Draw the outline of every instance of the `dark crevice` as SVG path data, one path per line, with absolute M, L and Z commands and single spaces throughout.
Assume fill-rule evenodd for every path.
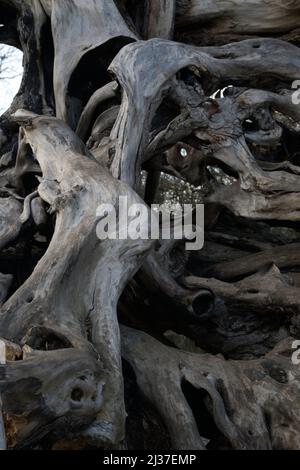
M 210 450 L 228 450 L 233 448 L 228 440 L 217 427 L 212 414 L 212 401 L 208 392 L 203 389 L 197 389 L 187 381 L 183 380 L 181 384 L 182 391 L 191 409 L 198 428 L 199 434 L 210 441 L 207 445 L 206 448 Z

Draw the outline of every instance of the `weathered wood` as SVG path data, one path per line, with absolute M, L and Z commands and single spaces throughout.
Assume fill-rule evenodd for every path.
M 0 450 L 5 450 L 7 449 L 6 438 L 4 423 L 2 412 L 2 405 L 1 396 L 0 399 Z
M 230 79 L 233 83 L 238 80 L 247 80 L 249 84 L 256 81 L 257 77 L 269 76 L 273 74 L 287 80 L 291 83 L 297 77 L 300 60 L 299 49 L 282 41 L 272 40 L 251 40 L 218 48 L 197 48 L 162 40 L 155 39 L 145 42 L 139 42 L 124 47 L 109 67 L 116 75 L 124 91 L 122 104 L 119 116 L 111 135 L 113 139 L 117 137 L 121 143 L 116 148 L 116 157 L 113 172 L 116 176 L 121 175 L 123 180 L 133 185 L 134 179 L 133 175 L 138 173 L 138 168 L 133 168 L 130 158 L 138 152 L 138 162 L 141 158 L 141 155 L 146 149 L 149 138 L 150 126 L 155 113 L 164 96 L 170 89 L 172 85 L 170 81 L 178 71 L 192 65 L 201 73 L 216 77 L 217 83 Z M 208 124 L 207 111 L 200 109 L 194 111 L 193 117 L 183 113 L 182 121 L 188 121 L 182 125 L 186 136 L 194 129 Z M 179 133 L 174 124 L 168 130 L 169 140 L 165 144 L 169 145 L 184 135 Z M 220 121 L 219 114 L 215 114 L 216 124 L 219 129 Z M 145 74 L 148 78 L 146 85 L 142 78 Z M 158 59 L 162 55 L 166 58 L 163 63 Z M 126 135 L 132 135 L 130 141 L 125 140 Z M 158 144 L 154 144 L 157 152 Z M 227 59 L 233 57 L 233 62 Z M 226 113 L 228 118 L 230 114 Z

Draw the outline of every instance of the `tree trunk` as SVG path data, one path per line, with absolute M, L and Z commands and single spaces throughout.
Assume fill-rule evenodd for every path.
M 192 0 L 98 0 L 92 1 L 0 0 L 1 15 L 0 42 L 22 49 L 24 69 L 21 87 L 9 109 L 0 118 L 1 153 L 0 166 L 0 338 L 7 357 L 0 366 L 0 448 L 64 449 L 69 448 L 151 449 L 300 449 L 299 367 L 292 360 L 294 342 L 299 337 L 300 241 L 300 111 L 293 82 L 300 79 L 299 2 Z M 136 204 L 149 216 L 149 206 L 156 201 L 165 174 L 192 186 L 205 206 L 205 243 L 202 250 L 187 252 L 183 241 L 126 237 L 101 239 L 96 231 L 105 216 L 98 207 L 116 212 L 116 227 L 124 228 L 119 200 L 125 197 L 129 206 Z M 140 189 L 146 171 L 146 187 Z M 149 231 L 147 222 L 139 230 Z M 129 224 L 137 217 L 130 213 Z

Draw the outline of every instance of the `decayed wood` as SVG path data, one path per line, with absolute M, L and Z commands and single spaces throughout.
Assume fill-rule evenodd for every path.
M 129 155 L 141 154 L 145 149 L 149 135 L 151 121 L 163 97 L 171 87 L 170 79 L 181 69 L 193 65 L 198 69 L 200 74 L 208 74 L 216 77 L 215 87 L 223 81 L 230 79 L 233 84 L 236 80 L 245 79 L 250 83 L 255 81 L 255 77 L 274 74 L 291 82 L 297 77 L 297 70 L 299 58 L 299 49 L 282 41 L 270 40 L 251 40 L 218 48 L 198 48 L 156 39 L 145 42 L 140 42 L 124 47 L 110 66 L 111 70 L 116 74 L 124 90 L 123 100 L 119 116 L 112 133 L 112 137 L 118 136 L 121 145 L 116 147 L 116 163 L 122 161 L 114 171 L 115 175 L 121 174 L 123 179 L 133 184 L 133 176 L 138 170 L 132 167 Z M 195 116 L 182 115 L 186 121 L 185 128 L 186 135 L 195 128 L 207 125 L 207 114 L 195 109 Z M 178 132 L 173 135 L 173 143 L 181 136 Z M 128 142 L 124 140 L 127 134 L 135 137 Z M 159 59 L 162 54 L 167 59 L 162 63 Z M 148 78 L 146 85 L 142 78 L 145 74 Z M 232 65 L 228 60 L 229 57 L 234 57 Z M 169 131 L 172 139 L 172 127 Z M 211 54 L 213 58 L 208 57 L 207 53 Z M 165 144 L 172 144 L 171 140 Z M 125 75 L 125 62 L 127 66 Z
M 15 239 L 19 233 L 22 224 L 19 218 L 22 211 L 22 207 L 21 203 L 12 197 L 7 198 L 1 198 L 0 202 L 1 222 L 0 228 L 1 232 L 0 237 L 0 243 L 1 249 L 8 243 Z
M 155 37 L 158 37 L 166 39 L 172 39 L 174 27 L 176 4 L 176 0 L 153 0 L 146 2 L 145 15 L 145 22 L 144 27 L 143 36 L 148 39 Z
M 198 316 L 209 313 L 213 309 L 214 303 L 214 296 L 211 289 L 208 289 L 204 286 L 197 289 L 190 290 L 186 288 L 177 280 L 182 274 L 185 259 L 182 253 L 183 248 L 179 248 L 177 254 L 171 254 L 177 249 L 174 241 L 163 244 L 161 248 L 154 253 L 150 254 L 145 262 L 141 271 L 139 274 L 141 283 L 147 286 L 151 286 L 149 293 L 152 291 L 155 296 L 158 291 L 162 293 L 175 303 L 186 311 L 186 316 L 196 321 Z M 179 263 L 176 258 L 178 255 L 179 256 Z
M 297 242 L 296 244 L 290 244 L 286 246 L 273 248 L 254 254 L 248 255 L 234 261 L 230 261 L 216 265 L 208 270 L 205 274 L 212 275 L 222 280 L 229 280 L 252 274 L 274 263 L 279 268 L 292 268 L 300 265 L 300 261 L 299 252 L 300 246 Z
M 22 359 L 23 355 L 23 353 L 22 348 L 18 345 L 2 338 L 0 338 L 1 344 L 3 345 L 5 354 L 4 361 L 2 362 L 11 361 Z
M 177 10 L 176 25 L 185 38 L 188 37 L 188 28 L 192 28 L 195 30 L 190 34 L 192 38 L 200 38 L 201 43 L 216 43 L 223 40 L 229 42 L 234 38 L 242 39 L 246 35 L 266 35 L 271 36 L 286 33 L 298 28 L 300 13 L 299 5 L 297 0 L 286 2 L 283 0 L 278 0 L 271 2 L 264 0 L 236 0 L 232 1 L 214 0 L 206 0 L 203 2 L 199 0 L 192 0 L 187 2 L 183 0 L 177 0 Z
M 117 301 L 123 287 L 138 267 L 147 251 L 151 247 L 152 241 L 101 241 L 97 239 L 96 230 L 97 218 L 96 213 L 99 203 L 108 203 L 117 204 L 117 194 L 128 194 L 129 200 L 138 202 L 139 198 L 125 186 L 113 179 L 105 169 L 94 160 L 82 143 L 63 122 L 53 118 L 41 117 L 25 113 L 17 113 L 17 119 L 23 123 L 23 138 L 31 147 L 41 167 L 43 176 L 38 189 L 39 196 L 49 204 L 56 213 L 56 228 L 48 250 L 30 277 L 2 308 L 0 318 L 2 336 L 8 339 L 28 344 L 34 348 L 47 348 L 46 344 L 52 340 L 56 343 L 85 350 L 95 348 L 103 361 L 106 372 L 104 377 L 106 398 L 95 425 L 99 441 L 118 442 L 122 437 L 125 416 L 122 393 L 122 380 L 120 368 L 119 336 L 115 310 Z M 14 311 L 18 311 L 18 320 L 14 319 Z M 86 261 L 94 259 L 93 267 Z M 82 291 L 82 278 L 86 287 Z M 130 252 L 130 259 L 125 255 Z
M 105 381 L 101 366 L 94 354 L 73 349 L 62 349 L 57 351 L 41 352 L 21 361 L 11 362 L 1 366 L 0 390 L 2 399 L 2 408 L 6 432 L 8 448 L 18 448 L 30 445 L 53 430 L 64 435 L 66 428 L 72 433 L 90 425 L 103 405 L 103 388 Z
M 299 367 L 292 365 L 290 358 L 285 356 L 284 352 L 289 350 L 292 339 L 287 339 L 263 359 L 255 361 L 227 361 L 221 357 L 204 354 L 193 354 L 167 347 L 142 332 L 122 327 L 122 348 L 124 356 L 134 369 L 139 387 L 160 412 L 167 426 L 175 447 L 179 449 L 204 449 L 206 443 L 200 435 L 192 415 L 190 406 L 184 395 L 182 387 L 184 382 L 188 382 L 197 390 L 207 392 L 208 398 L 204 403 L 215 422 L 218 429 L 229 442 L 228 448 L 241 449 L 299 448 L 299 411 L 293 404 L 298 394 Z M 270 433 L 269 422 L 277 423 Z
M 60 4 L 54 1 L 51 5 L 51 20 L 55 52 L 53 81 L 56 106 L 56 116 L 67 121 L 68 117 L 66 98 L 68 85 L 72 73 L 78 64 L 83 55 L 111 40 L 119 38 L 121 47 L 126 41 L 135 39 L 134 33 L 128 28 L 126 24 L 114 3 L 101 0 L 97 0 L 88 4 L 81 0 L 72 0 L 71 2 Z M 116 32 L 116 24 L 119 26 Z
M 43 69 L 42 59 L 40 51 L 43 49 L 42 40 L 42 30 L 45 25 L 46 19 L 45 13 L 39 1 L 26 0 L 24 1 L 16 0 L 8 1 L 4 0 L 0 2 L 1 14 L 3 11 L 4 30 L 7 28 L 10 32 L 5 43 L 17 47 L 23 51 L 23 75 L 20 88 L 9 108 L 0 118 L 0 125 L 2 130 L 9 140 L 13 138 L 16 131 L 16 126 L 10 121 L 9 116 L 19 108 L 25 108 L 38 113 L 48 112 L 50 104 L 46 99 L 45 84 L 46 73 Z M 14 14 L 12 18 L 12 24 L 9 24 L 11 13 L 15 12 L 16 18 L 18 18 L 18 24 L 15 23 Z M 6 15 L 8 18 L 8 23 L 6 23 Z M 12 34 L 13 40 L 10 40 Z

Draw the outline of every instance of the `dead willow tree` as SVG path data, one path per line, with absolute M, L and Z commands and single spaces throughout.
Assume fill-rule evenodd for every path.
M 299 1 L 143 0 L 0 0 L 0 42 L 20 48 L 24 54 L 24 74 L 21 87 L 9 110 L 1 116 L 0 218 L 0 336 L 6 344 L 7 364 L 0 366 L 0 446 L 10 448 L 37 448 L 292 449 L 300 449 L 300 369 L 291 362 L 293 342 L 300 334 L 300 108 L 292 101 L 292 82 L 300 78 Z M 136 192 L 143 169 L 147 172 L 145 202 L 153 202 L 161 174 L 167 173 L 202 188 L 206 212 L 205 249 L 188 253 L 179 241 L 99 240 L 96 235 L 96 211 L 100 203 L 117 204 L 118 196 L 127 196 L 132 203 L 141 201 Z

